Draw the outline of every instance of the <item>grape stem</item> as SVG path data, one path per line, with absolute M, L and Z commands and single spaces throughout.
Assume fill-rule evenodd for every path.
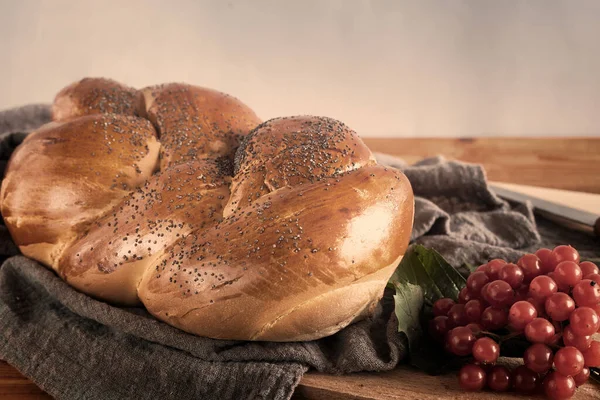
M 490 337 L 500 344 L 504 342 L 513 338 L 518 337 L 524 335 L 520 332 L 516 332 L 501 336 L 491 332 L 487 331 L 482 331 L 481 333 L 486 336 Z
M 509 340 L 517 337 L 524 336 L 522 332 L 515 332 L 505 335 L 500 335 L 487 331 L 481 331 L 481 334 L 485 336 L 489 337 L 493 339 L 500 345 Z M 547 345 L 551 348 L 556 351 L 557 350 L 561 348 L 562 348 L 562 346 L 556 345 Z

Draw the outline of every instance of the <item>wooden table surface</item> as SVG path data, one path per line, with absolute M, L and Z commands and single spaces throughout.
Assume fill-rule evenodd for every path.
M 442 154 L 448 158 L 483 164 L 490 180 L 600 194 L 600 137 L 594 138 L 501 138 L 453 139 L 364 139 L 372 150 L 402 156 L 407 162 L 414 162 L 426 157 Z M 483 399 L 487 400 L 525 398 L 511 394 L 479 393 L 465 393 L 459 389 L 454 374 L 432 377 L 408 367 L 402 366 L 393 371 L 378 373 L 363 373 L 344 376 L 334 376 L 312 372 L 307 373 L 298 386 L 293 398 L 304 399 L 330 399 L 335 400 L 358 399 L 362 400 L 415 399 L 425 400 L 444 399 Z M 43 391 L 13 368 L 0 360 L 0 399 L 51 399 Z M 589 384 L 580 388 L 573 400 L 600 399 L 600 386 Z M 585 201 L 587 209 L 594 208 L 596 196 L 577 196 L 568 192 L 560 192 L 565 202 Z
M 415 162 L 423 158 L 442 154 L 446 157 L 484 165 L 490 180 L 592 193 L 600 193 L 600 136 L 587 138 L 503 138 L 451 139 L 364 139 L 371 149 L 401 156 L 408 162 Z

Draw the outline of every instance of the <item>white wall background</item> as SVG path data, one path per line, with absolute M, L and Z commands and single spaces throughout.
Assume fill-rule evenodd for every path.
M 84 76 L 107 76 L 138 87 L 161 82 L 180 81 L 213 87 L 233 94 L 252 106 L 262 118 L 300 114 L 328 115 L 344 121 L 364 136 L 600 135 L 600 0 L 437 0 L 409 0 L 214 1 L 106 0 L 102 1 L 30 0 L 0 0 L 0 109 L 33 102 L 49 102 L 61 87 Z

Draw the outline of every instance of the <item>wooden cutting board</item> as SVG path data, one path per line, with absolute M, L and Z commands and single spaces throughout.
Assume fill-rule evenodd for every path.
M 535 398 L 540 400 L 544 397 L 531 397 L 511 393 L 475 392 L 465 392 L 459 387 L 455 373 L 441 376 L 429 376 L 419 371 L 406 367 L 401 367 L 392 371 L 379 373 L 362 373 L 333 377 L 324 374 L 310 373 L 304 376 L 292 399 L 366 400 L 508 400 Z M 579 388 L 572 400 L 585 400 L 600 399 L 600 385 L 588 383 Z

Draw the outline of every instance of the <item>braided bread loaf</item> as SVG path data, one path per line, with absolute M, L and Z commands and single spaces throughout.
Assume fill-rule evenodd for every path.
M 262 123 L 252 110 L 238 100 L 218 91 L 182 84 L 168 84 L 137 90 L 106 79 L 86 78 L 67 87 L 58 94 L 53 105 L 53 121 L 28 136 L 10 160 L 0 193 L 1 211 L 11 235 L 24 254 L 55 270 L 65 281 L 82 292 L 114 304 L 131 305 L 143 304 L 155 317 L 188 332 L 213 338 L 282 341 L 309 340 L 331 335 L 352 322 L 368 316 L 380 298 L 387 281 L 407 248 L 413 220 L 413 197 L 410 185 L 401 171 L 380 166 L 358 136 L 342 123 L 328 118 L 301 116 L 275 119 Z

